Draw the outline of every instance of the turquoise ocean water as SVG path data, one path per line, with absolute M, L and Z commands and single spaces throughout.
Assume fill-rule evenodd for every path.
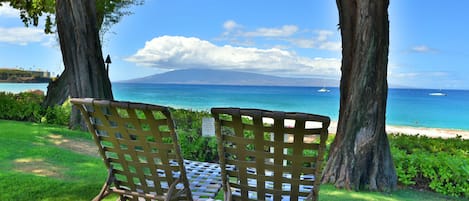
M 273 110 L 304 112 L 313 113 L 330 116 L 332 120 L 337 121 L 339 108 L 339 88 L 330 88 L 330 93 L 321 93 L 316 91 L 320 88 L 310 87 L 280 87 L 258 86 L 226 86 L 202 85 L 146 84 L 113 83 L 114 99 L 159 104 L 179 108 L 190 108 L 196 110 L 208 110 L 212 107 L 220 107 L 224 106 L 258 108 Z M 446 96 L 432 96 L 428 95 L 436 90 L 422 89 L 389 89 L 386 120 L 387 124 L 408 126 L 446 128 L 469 130 L 469 91 L 461 90 L 445 90 Z M 30 89 L 36 89 L 47 90 L 47 84 L 14 84 L 0 83 L 0 91 L 20 92 Z

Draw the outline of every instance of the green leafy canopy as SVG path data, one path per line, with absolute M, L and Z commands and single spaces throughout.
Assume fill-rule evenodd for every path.
M 45 17 L 45 27 L 44 29 L 45 33 L 54 33 L 53 28 L 55 25 L 55 18 L 53 18 L 55 11 L 55 0 L 0 0 L 0 6 L 4 6 L 9 4 L 12 7 L 20 11 L 20 17 L 26 27 L 28 27 L 31 25 L 38 26 L 40 18 L 44 15 Z M 107 29 L 114 24 L 118 23 L 123 16 L 130 15 L 131 13 L 128 8 L 133 5 L 142 5 L 144 0 L 96 0 L 97 20 L 98 18 L 99 29 Z

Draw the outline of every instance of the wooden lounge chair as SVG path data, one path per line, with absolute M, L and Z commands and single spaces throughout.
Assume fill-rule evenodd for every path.
M 329 117 L 302 113 L 293 113 L 252 109 L 228 108 L 212 108 L 211 112 L 215 119 L 216 133 L 219 142 L 218 147 L 224 194 L 225 200 L 240 200 L 244 201 L 253 200 L 317 200 L 321 174 L 321 170 L 328 132 L 328 128 L 330 121 Z
M 197 163 L 183 160 L 173 122 L 168 107 L 136 103 L 89 99 L 74 99 L 70 101 L 79 108 L 92 135 L 109 172 L 108 178 L 101 191 L 93 200 L 100 200 L 112 193 L 120 194 L 120 200 L 193 200 L 189 182 L 187 178 L 185 165 L 190 166 L 188 169 L 198 177 L 205 173 L 200 169 L 218 169 L 218 164 L 215 168 L 206 163 Z M 206 184 L 197 183 L 198 188 L 206 188 Z M 219 177 L 219 171 L 213 174 Z M 206 179 L 210 180 L 206 175 L 202 175 Z

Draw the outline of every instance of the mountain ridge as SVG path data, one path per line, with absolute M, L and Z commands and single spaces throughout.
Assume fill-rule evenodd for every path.
M 311 78 L 294 78 L 274 76 L 262 74 L 227 70 L 199 69 L 183 69 L 181 70 L 176 70 L 158 74 L 154 74 L 149 76 L 133 79 L 121 81 L 119 82 L 130 83 L 143 83 L 166 84 L 191 84 L 214 85 L 242 85 L 263 86 L 305 86 L 328 87 L 339 87 L 339 81 L 333 79 Z

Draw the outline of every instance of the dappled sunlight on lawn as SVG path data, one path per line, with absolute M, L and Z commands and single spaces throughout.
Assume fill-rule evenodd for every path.
M 20 172 L 33 174 L 39 176 L 58 177 L 62 177 L 63 168 L 58 167 L 57 165 L 53 165 L 41 158 L 22 158 L 14 160 L 15 170 Z
M 379 192 L 359 191 L 361 192 L 354 191 L 350 191 L 343 189 L 336 189 L 333 185 L 327 184 L 325 185 L 321 185 L 320 195 L 319 200 L 322 201 L 336 200 L 345 201 L 360 201 L 364 200 L 371 201 L 398 201 L 403 200 L 389 194 L 384 194 Z
M 367 200 L 372 201 L 370 200 L 383 201 L 400 201 L 397 199 L 395 199 L 388 196 L 382 195 L 375 195 L 377 194 L 371 195 L 371 196 L 375 198 L 370 199 L 370 195 L 369 193 L 365 192 L 357 193 L 359 192 L 355 192 L 348 195 L 352 198 L 356 198 L 358 200 Z
M 98 157 L 99 155 L 98 150 L 95 144 L 89 141 L 75 139 L 67 138 L 61 135 L 54 134 L 50 134 L 46 136 L 46 139 L 50 142 L 59 147 L 73 151 L 80 154 L 86 154 L 86 155 Z

